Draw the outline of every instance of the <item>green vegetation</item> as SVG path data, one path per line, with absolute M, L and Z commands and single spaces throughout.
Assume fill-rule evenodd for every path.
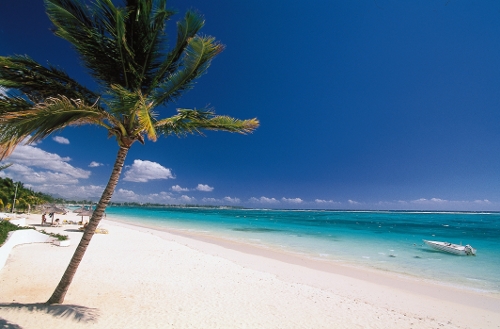
M 48 300 L 49 304 L 62 303 L 73 278 L 117 185 L 126 157 L 133 144 L 157 141 L 160 136 L 185 136 L 191 134 L 203 135 L 202 130 L 215 130 L 246 134 L 256 129 L 259 124 L 257 119 L 241 120 L 226 116 L 215 115 L 212 109 L 180 109 L 164 117 L 160 117 L 160 110 L 165 110 L 182 96 L 184 92 L 193 88 L 196 80 L 206 72 L 213 58 L 225 48 L 212 37 L 198 34 L 204 23 L 203 17 L 194 11 L 188 11 L 177 24 L 177 41 L 172 43 L 173 49 L 167 49 L 167 23 L 176 12 L 167 7 L 167 0 L 128 0 L 121 3 L 126 6 L 116 7 L 111 0 L 96 0 L 92 2 L 77 0 L 45 0 L 46 11 L 54 26 L 53 33 L 69 42 L 77 52 L 82 64 L 96 81 L 97 90 L 93 91 L 77 82 L 56 66 L 43 66 L 27 56 L 0 56 L 0 86 L 10 90 L 7 95 L 0 95 L 0 160 L 8 157 L 19 143 L 39 141 L 70 126 L 94 125 L 106 130 L 108 135 L 116 138 L 118 150 L 111 175 L 79 245 L 54 293 Z
M 14 209 L 17 211 L 23 211 L 25 212 L 37 205 L 54 202 L 54 198 L 49 195 L 44 194 L 40 192 L 36 192 L 28 188 L 25 188 L 22 182 L 14 182 L 9 178 L 0 178 L 0 210 L 3 211 L 8 212 L 12 211 L 14 199 L 15 197 L 15 202 Z
M 13 224 L 8 221 L 4 220 L 5 221 L 0 221 L 0 246 L 3 245 L 6 240 L 8 236 L 9 232 L 18 230 L 27 229 L 33 229 L 33 227 L 21 227 Z
M 56 238 L 60 241 L 68 240 L 69 239 L 68 235 L 63 235 L 55 233 L 46 232 L 45 230 L 40 230 L 39 232 L 43 233 Z

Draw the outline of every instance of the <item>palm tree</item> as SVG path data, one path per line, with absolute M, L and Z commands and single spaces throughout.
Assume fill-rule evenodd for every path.
M 38 141 L 66 127 L 87 124 L 97 125 L 107 130 L 109 135 L 115 137 L 119 147 L 112 173 L 79 244 L 59 284 L 47 303 L 62 303 L 79 264 L 111 198 L 117 184 L 127 154 L 131 146 L 137 141 L 144 144 L 146 139 L 155 142 L 159 136 L 202 134 L 202 130 L 218 130 L 245 134 L 251 132 L 259 126 L 258 119 L 240 120 L 225 116 L 218 116 L 208 109 L 178 109 L 176 114 L 162 119 L 154 110 L 161 108 L 177 99 L 186 91 L 192 88 L 195 80 L 206 72 L 213 58 L 223 50 L 223 46 L 212 37 L 197 34 L 204 24 L 203 17 L 190 10 L 177 24 L 177 41 L 170 51 L 164 50 L 165 32 L 166 23 L 174 13 L 166 7 L 166 0 L 125 0 L 125 7 L 117 7 L 109 0 L 94 0 L 91 8 L 84 0 L 44 0 L 47 13 L 54 26 L 54 33 L 72 44 L 78 53 L 83 64 L 99 85 L 100 90 L 95 92 L 85 87 L 54 66 L 45 67 L 26 56 L 0 57 L 0 86 L 8 89 L 7 95 L 0 95 L 0 160 L 8 156 L 18 144 L 24 141 L 28 143 Z
M 8 167 L 12 166 L 12 162 L 11 164 L 0 165 L 0 171 L 4 171 L 3 170 L 8 168 Z

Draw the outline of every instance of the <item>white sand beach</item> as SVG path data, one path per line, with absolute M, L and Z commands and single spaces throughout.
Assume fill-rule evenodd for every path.
M 245 328 L 500 328 L 500 297 L 456 289 L 393 274 L 304 259 L 294 256 L 206 237 L 196 237 L 145 228 L 107 219 L 100 226 L 108 230 L 110 234 L 95 234 L 62 305 L 44 305 L 56 286 L 70 259 L 82 233 L 77 231 L 78 225 L 44 228 L 50 232 L 68 234 L 72 242 L 70 247 L 59 247 L 49 243 L 39 243 L 19 245 L 13 249 L 5 265 L 0 271 L 0 328 L 7 328 Z M 40 215 L 31 215 L 26 219 L 28 224 L 40 225 Z M 76 215 L 57 216 L 63 220 L 78 220 Z

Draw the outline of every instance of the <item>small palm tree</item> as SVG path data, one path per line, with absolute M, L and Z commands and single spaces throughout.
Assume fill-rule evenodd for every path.
M 211 110 L 178 109 L 176 114 L 162 119 L 156 111 L 177 99 L 187 90 L 192 88 L 195 80 L 206 72 L 213 58 L 224 49 L 213 37 L 198 35 L 204 23 L 203 17 L 192 11 L 187 12 L 183 19 L 177 23 L 177 39 L 173 49 L 165 52 L 164 47 L 166 23 L 174 13 L 166 7 L 166 0 L 125 0 L 125 7 L 117 7 L 109 0 L 94 0 L 92 8 L 80 0 L 44 0 L 48 16 L 55 26 L 54 31 L 56 35 L 70 42 L 78 53 L 83 64 L 98 83 L 100 90 L 95 92 L 83 86 L 55 66 L 44 67 L 26 56 L 0 57 L 0 87 L 8 88 L 7 95 L 0 95 L 0 160 L 8 156 L 18 144 L 24 141 L 31 143 L 42 139 L 66 127 L 87 124 L 97 125 L 107 130 L 109 135 L 116 138 L 119 148 L 110 178 L 68 267 L 48 303 L 62 303 L 79 264 L 111 198 L 117 184 L 127 154 L 131 146 L 137 141 L 144 144 L 146 139 L 156 141 L 159 136 L 202 134 L 202 130 L 217 130 L 247 134 L 257 128 L 259 123 L 256 119 L 240 120 L 225 116 L 217 116 Z
M 10 167 L 11 165 L 12 167 L 12 162 L 11 164 L 7 164 L 3 165 L 0 166 L 0 171 L 2 171 Z

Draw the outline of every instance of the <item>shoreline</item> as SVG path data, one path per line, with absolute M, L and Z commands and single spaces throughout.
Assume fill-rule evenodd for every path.
M 396 288 L 403 291 L 456 303 L 468 306 L 472 306 L 492 311 L 500 311 L 500 294 L 484 291 L 479 291 L 462 287 L 458 287 L 439 282 L 408 275 L 367 267 L 355 266 L 351 264 L 314 259 L 283 251 L 263 248 L 255 245 L 230 240 L 216 236 L 184 231 L 176 229 L 151 226 L 133 223 L 110 216 L 107 220 L 124 226 L 162 236 L 161 231 L 173 235 L 167 238 L 203 252 L 223 257 L 244 266 L 277 275 L 283 275 L 281 271 L 276 271 L 276 267 L 268 264 L 275 261 L 305 268 L 310 270 L 324 272 L 391 288 Z M 254 257 L 253 261 L 249 261 L 246 257 L 239 257 L 239 253 Z M 314 284 L 314 282 L 306 278 L 302 278 L 303 283 Z M 262 261 L 261 257 L 269 260 L 266 262 L 256 263 L 256 259 Z M 210 246 L 200 245 L 201 242 Z
M 368 328 L 500 328 L 500 298 L 431 284 L 427 282 L 400 277 L 396 274 L 350 268 L 337 263 L 322 269 L 320 261 L 313 262 L 297 257 L 287 257 L 281 254 L 219 239 L 198 239 L 192 235 L 136 225 L 114 218 L 105 218 L 100 226 L 109 229 L 109 235 L 96 234 L 91 243 L 70 287 L 64 305 L 47 306 L 43 304 L 57 284 L 75 249 L 81 235 L 76 226 L 46 227 L 46 231 L 55 231 L 70 235 L 73 242 L 70 247 L 58 247 L 48 244 L 23 245 L 15 247 L 4 268 L 0 272 L 0 324 L 10 324 L 25 328 L 62 328 L 66 327 L 99 328 L 171 327 L 180 328 L 350 328 L 357 326 Z M 27 222 L 40 225 L 39 215 L 31 215 Z M 76 214 L 70 214 L 60 219 L 78 218 Z
M 222 235 L 190 230 L 145 223 L 138 223 L 131 219 L 124 219 L 120 218 L 115 215 L 108 215 L 108 220 L 115 222 L 142 228 L 156 230 L 166 232 L 183 237 L 221 246 L 222 247 L 249 254 L 271 258 L 275 260 L 295 265 L 299 265 L 322 271 L 345 275 L 379 284 L 383 284 L 387 285 L 387 277 L 394 277 L 406 279 L 406 281 L 415 281 L 427 283 L 428 285 L 440 286 L 453 290 L 468 292 L 500 299 L 500 292 L 476 288 L 420 276 L 409 273 L 398 272 L 363 264 L 362 262 L 351 262 L 340 259 L 335 260 L 317 257 L 303 253 L 299 253 L 263 244 L 255 244 L 245 241 L 231 239 Z M 375 277 L 369 277 L 365 272 L 372 273 Z
M 495 222 L 499 219 L 499 215 L 423 215 L 381 214 L 371 213 L 354 215 L 345 213 L 337 215 L 329 212 L 316 212 L 309 214 L 305 211 L 278 212 L 253 210 L 240 212 L 232 210 L 227 211 L 201 210 L 164 210 L 132 208 L 123 207 L 114 210 L 110 209 L 108 214 L 135 224 L 178 230 L 183 234 L 197 234 L 220 237 L 224 239 L 301 256 L 318 260 L 397 274 L 461 289 L 500 296 L 500 278 L 497 274 L 500 270 L 500 263 L 497 256 L 500 251 L 500 245 L 497 238 L 499 232 Z M 478 257 L 459 257 L 434 250 L 424 244 L 423 239 L 447 241 L 458 244 L 463 242 L 473 245 L 478 251 Z M 491 226 L 491 230 L 484 229 L 484 225 Z

